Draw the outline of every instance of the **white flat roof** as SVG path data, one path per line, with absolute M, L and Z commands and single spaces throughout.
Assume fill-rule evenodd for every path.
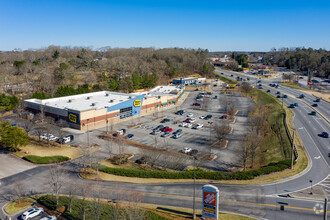
M 173 93 L 170 92 L 175 91 L 175 90 L 179 92 L 182 90 L 182 87 L 178 86 L 158 86 L 148 91 L 143 92 L 139 92 L 133 93 L 132 94 L 136 95 L 140 95 L 145 94 L 145 97 L 159 96 L 166 95 L 173 96 L 177 94 Z
M 41 105 L 62 109 L 69 109 L 79 111 L 84 111 L 94 109 L 100 109 L 110 107 L 128 100 L 137 96 L 137 94 L 129 94 L 113 92 L 105 91 L 101 91 L 99 92 L 95 92 L 76 95 L 47 99 L 42 100 L 38 99 L 29 99 L 24 101 L 34 103 Z

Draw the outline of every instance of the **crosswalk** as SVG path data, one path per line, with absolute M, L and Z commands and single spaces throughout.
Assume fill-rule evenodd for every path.
M 324 190 L 327 194 L 329 197 L 330 193 L 330 174 L 327 178 L 320 183 L 318 185 L 322 186 Z

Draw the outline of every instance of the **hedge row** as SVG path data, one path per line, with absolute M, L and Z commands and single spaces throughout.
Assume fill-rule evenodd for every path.
M 57 163 L 66 161 L 70 160 L 70 158 L 65 156 L 48 156 L 42 157 L 34 155 L 27 155 L 29 156 L 25 156 L 22 158 L 30 162 L 38 164 L 44 164 Z
M 205 171 L 200 169 L 195 172 L 196 179 L 225 180 L 246 180 L 253 179 L 254 177 L 262 175 L 280 171 L 289 168 L 291 163 L 290 160 L 285 160 L 276 163 L 272 163 L 259 169 L 254 170 L 250 171 L 224 172 L 210 171 Z M 99 170 L 106 173 L 121 176 L 131 177 L 148 178 L 173 179 L 193 179 L 194 174 L 193 170 L 178 172 L 154 171 L 148 171 L 135 169 L 117 168 L 113 168 L 105 166 L 100 166 Z

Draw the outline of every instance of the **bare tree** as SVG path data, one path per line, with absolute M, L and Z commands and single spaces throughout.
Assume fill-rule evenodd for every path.
M 86 218 L 86 212 L 88 208 L 88 203 L 87 199 L 90 195 L 91 191 L 90 189 L 90 185 L 85 183 L 83 183 L 78 186 L 78 188 L 79 194 L 81 198 L 80 209 L 82 213 L 82 219 L 85 220 Z
M 231 128 L 228 124 L 227 122 L 223 121 L 220 123 L 215 123 L 213 127 L 213 129 L 215 136 L 216 137 L 218 141 L 223 141 L 227 135 L 231 132 Z
M 258 154 L 258 150 L 262 144 L 264 140 L 263 136 L 259 135 L 258 136 L 255 132 L 251 132 L 248 134 L 247 141 L 248 149 L 250 153 L 251 161 L 251 168 L 254 168 L 255 162 L 255 160 Z
M 55 195 L 56 197 L 56 205 L 58 205 L 59 201 L 59 194 L 61 189 L 65 183 L 65 171 L 61 167 L 57 165 L 54 165 L 49 167 L 49 184 L 50 188 Z
M 139 208 L 139 203 L 140 205 L 143 201 L 143 194 L 138 192 L 129 192 L 124 194 L 128 201 L 128 207 L 126 210 L 127 216 L 128 214 L 128 219 L 133 220 L 142 220 L 146 218 L 145 213 L 145 211 Z
M 239 152 L 239 157 L 243 167 L 243 171 L 247 170 L 246 169 L 249 155 L 248 150 L 248 146 L 247 139 L 246 136 L 242 142 L 241 140 L 241 144 L 238 154 Z
M 249 83 L 246 82 L 242 82 L 240 88 L 242 93 L 243 91 L 245 94 L 246 95 L 251 91 L 251 87 Z
M 68 205 L 70 214 L 72 211 L 72 203 L 74 199 L 77 192 L 77 188 L 76 184 L 68 184 L 68 195 L 67 193 L 68 198 L 68 202 L 69 203 Z
M 13 194 L 16 200 L 18 200 L 18 203 L 21 203 L 21 200 L 24 196 L 25 192 L 25 188 L 21 180 L 16 180 L 14 183 Z

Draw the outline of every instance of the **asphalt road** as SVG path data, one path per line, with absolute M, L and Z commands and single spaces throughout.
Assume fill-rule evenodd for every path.
M 329 142 L 317 136 L 319 130 L 330 127 L 318 116 L 314 117 L 307 115 L 309 107 L 299 100 L 295 98 L 295 95 L 288 92 L 290 96 L 288 99 L 284 99 L 284 103 L 288 105 L 294 101 L 299 103 L 299 107 L 292 109 L 295 115 L 294 122 L 297 131 L 306 150 L 310 156 L 311 162 L 311 166 L 303 173 L 288 180 L 284 176 L 282 182 L 263 185 L 230 185 L 216 184 L 220 190 L 220 210 L 223 211 L 239 213 L 249 215 L 261 219 L 322 219 L 322 214 L 319 209 L 322 207 L 322 203 L 314 201 L 282 197 L 278 196 L 310 187 L 309 180 L 313 180 L 313 184 L 318 184 L 328 176 L 330 172 L 329 163 L 329 158 L 324 154 L 329 146 Z M 69 183 L 78 185 L 83 184 L 89 184 L 91 189 L 101 189 L 105 199 L 125 199 L 127 194 L 134 192 L 140 192 L 143 196 L 143 202 L 168 206 L 192 208 L 192 198 L 193 186 L 191 183 L 171 184 L 135 184 L 111 182 L 101 182 L 99 186 L 95 181 L 83 180 L 78 177 L 76 171 L 80 168 L 81 158 L 61 165 L 68 171 L 66 178 Z M 48 166 L 39 166 L 17 174 L 7 177 L 0 180 L 0 206 L 4 205 L 8 201 L 13 199 L 13 190 L 15 186 L 15 181 L 22 180 L 27 195 L 31 194 L 44 193 L 49 192 L 48 181 L 49 175 Z M 196 195 L 198 198 L 196 202 L 196 207 L 200 208 L 201 187 L 206 183 L 198 183 L 196 186 Z M 102 149 L 100 155 L 105 154 L 105 150 Z M 63 193 L 67 192 L 68 188 L 63 188 Z M 3 212 L 0 216 L 3 219 Z

